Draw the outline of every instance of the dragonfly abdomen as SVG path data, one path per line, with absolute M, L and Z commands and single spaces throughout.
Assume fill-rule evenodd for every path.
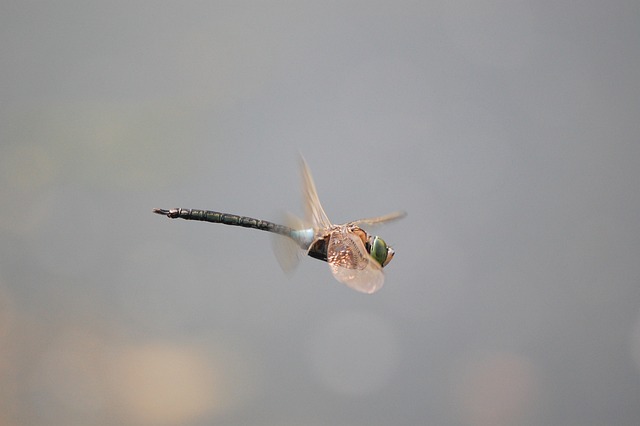
M 289 227 L 262 220 L 231 214 L 205 210 L 176 208 L 171 210 L 153 209 L 154 213 L 165 215 L 170 218 L 179 218 L 187 220 L 193 220 L 237 226 L 256 229 L 279 234 L 286 236 L 291 237 L 293 230 Z

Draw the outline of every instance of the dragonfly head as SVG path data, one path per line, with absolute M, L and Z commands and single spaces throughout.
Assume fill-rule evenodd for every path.
M 383 239 L 377 236 L 369 236 L 368 241 L 366 247 L 369 252 L 370 256 L 374 258 L 382 267 L 386 266 L 392 259 L 395 253 L 393 249 L 385 243 Z

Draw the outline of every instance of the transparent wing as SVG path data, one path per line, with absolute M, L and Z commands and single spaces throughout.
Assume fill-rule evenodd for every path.
M 331 228 L 331 223 L 320 203 L 316 189 L 308 166 L 303 157 L 300 157 L 301 166 L 301 170 L 303 178 L 303 189 L 305 204 L 306 219 L 312 222 L 314 228 L 325 229 Z
M 271 236 L 272 248 L 278 262 L 285 273 L 292 274 L 298 264 L 302 250 L 298 243 L 292 238 L 274 233 L 272 233 Z M 302 229 L 303 226 L 302 221 L 292 214 L 285 214 L 282 223 L 283 223 L 293 229 Z
M 348 231 L 347 227 L 342 227 L 332 231 L 327 250 L 327 260 L 335 278 L 349 287 L 357 291 L 369 294 L 376 292 L 383 286 L 384 280 L 384 275 L 381 267 L 366 251 L 363 241 L 356 235 Z
M 407 213 L 402 211 L 398 211 L 386 215 L 372 218 L 359 219 L 349 223 L 356 224 L 375 225 L 386 222 L 397 220 L 406 217 Z

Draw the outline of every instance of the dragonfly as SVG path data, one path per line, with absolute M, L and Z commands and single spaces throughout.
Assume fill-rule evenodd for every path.
M 395 252 L 380 236 L 368 234 L 360 225 L 372 226 L 399 219 L 407 215 L 400 211 L 377 217 L 356 220 L 342 224 L 333 224 L 328 218 L 320 202 L 313 178 L 305 160 L 301 157 L 300 162 L 303 181 L 303 191 L 305 210 L 305 221 L 294 226 L 283 225 L 259 219 L 214 211 L 178 208 L 168 209 L 153 208 L 154 213 L 172 218 L 201 221 L 257 229 L 286 237 L 298 252 L 302 250 L 310 257 L 327 262 L 335 279 L 356 291 L 368 294 L 376 293 L 384 284 L 383 268 L 393 259 Z

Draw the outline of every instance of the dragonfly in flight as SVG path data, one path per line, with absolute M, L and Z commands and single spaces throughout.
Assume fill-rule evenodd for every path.
M 305 221 L 310 226 L 287 226 L 248 217 L 214 211 L 177 208 L 168 210 L 155 208 L 152 212 L 172 218 L 177 218 L 238 226 L 266 231 L 286 237 L 309 256 L 327 262 L 333 275 L 338 281 L 359 292 L 371 294 L 379 290 L 384 284 L 383 268 L 393 259 L 395 252 L 383 239 L 378 236 L 368 234 L 359 225 L 376 225 L 405 217 L 406 212 L 396 212 L 377 217 L 357 220 L 342 224 L 333 224 L 328 218 L 321 204 L 307 163 L 301 158 L 301 163 L 305 209 Z

